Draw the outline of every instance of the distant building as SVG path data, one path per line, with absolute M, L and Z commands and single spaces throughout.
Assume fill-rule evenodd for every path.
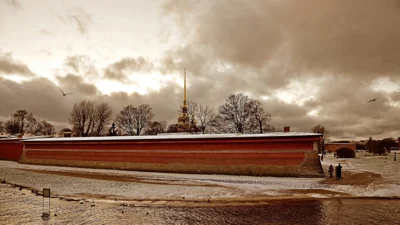
M 68 128 L 65 128 L 61 130 L 60 133 L 60 137 L 72 137 L 72 130 Z
M 397 138 L 398 147 L 400 148 L 400 137 Z
M 356 151 L 356 144 L 354 143 L 325 143 L 325 151 L 332 152 L 336 152 L 338 150 L 342 148 L 346 148 L 350 149 L 354 151 Z

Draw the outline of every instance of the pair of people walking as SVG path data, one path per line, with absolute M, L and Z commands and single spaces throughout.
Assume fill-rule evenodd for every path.
M 338 166 L 337 165 L 335 169 L 334 169 L 333 165 L 331 164 L 329 167 L 328 171 L 330 175 L 330 178 L 332 178 L 332 175 L 334 171 L 335 170 L 336 174 L 336 180 L 338 180 L 342 179 L 342 167 L 339 163 Z

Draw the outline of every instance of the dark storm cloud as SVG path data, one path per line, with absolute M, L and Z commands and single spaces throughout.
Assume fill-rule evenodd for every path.
M 129 73 L 132 72 L 142 71 L 143 72 L 150 72 L 153 68 L 153 64 L 142 57 L 135 58 L 127 57 L 118 61 L 107 66 L 104 70 L 104 76 L 105 78 L 125 82 L 129 76 Z
M 2 53 L 0 50 L 0 74 L 6 74 L 4 75 L 12 74 L 16 74 L 29 77 L 34 76 L 34 74 L 28 67 L 28 66 L 13 57 L 11 53 Z
M 61 87 L 65 93 L 70 92 L 72 92 L 76 94 L 81 94 L 85 95 L 92 96 L 96 95 L 97 91 L 97 88 L 93 84 L 85 83 L 82 77 L 77 75 L 71 74 L 67 74 L 67 75 L 62 77 L 58 76 L 57 78 L 59 82 L 61 85 Z
M 39 78 L 21 83 L 17 83 L 0 77 L 0 116 L 8 118 L 16 111 L 20 109 L 24 109 L 35 114 L 37 116 L 44 119 L 49 120 L 62 121 L 66 122 L 69 109 L 72 103 L 73 103 L 72 98 L 64 98 L 56 86 L 50 80 L 43 78 Z
M 96 102 L 106 102 L 111 105 L 115 116 L 125 106 L 131 104 L 136 106 L 142 104 L 148 104 L 152 107 L 155 114 L 155 120 L 175 121 L 178 115 L 177 109 L 182 102 L 181 94 L 176 94 L 176 92 L 183 92 L 180 86 L 172 84 L 156 92 L 153 92 L 147 95 L 129 94 L 123 92 L 113 93 L 109 95 L 103 95 L 99 92 L 95 95 L 90 91 L 90 95 L 86 94 L 87 91 L 95 88 L 83 82 L 78 76 L 70 75 L 62 78 L 58 78 L 60 82 L 60 87 L 66 92 L 76 92 L 76 94 L 63 97 L 56 85 L 47 79 L 43 78 L 34 79 L 30 81 L 19 83 L 6 79 L 0 77 L 0 114 L 0 118 L 8 118 L 17 110 L 24 109 L 35 114 L 36 116 L 53 122 L 57 129 L 61 129 L 65 127 L 71 127 L 68 123 L 68 117 L 74 103 L 84 100 L 92 100 Z
M 399 92 L 387 93 L 380 91 L 375 91 L 370 87 L 374 79 L 387 76 L 395 83 L 400 84 L 399 68 L 400 62 L 400 30 L 397 25 L 400 21 L 400 2 L 393 0 L 357 0 L 347 1 L 325 0 L 292 1 L 286 0 L 219 1 L 171 0 L 164 4 L 165 14 L 172 17 L 177 24 L 182 42 L 177 46 L 166 51 L 159 65 L 142 57 L 130 57 L 119 59 L 105 67 L 101 72 L 104 78 L 125 82 L 136 72 L 149 74 L 154 71 L 167 75 L 182 73 L 185 67 L 188 72 L 188 100 L 212 106 L 216 109 L 231 93 L 245 92 L 257 99 L 268 95 L 267 100 L 263 101 L 266 111 L 272 114 L 272 124 L 280 131 L 284 125 L 291 126 L 293 131 L 310 131 L 313 126 L 321 124 L 329 128 L 332 137 L 347 139 L 367 139 L 371 136 L 375 138 L 398 136 L 400 120 L 400 108 L 394 105 L 400 104 Z M 92 85 L 84 82 L 90 74 L 99 74 L 88 56 L 69 56 L 65 61 L 65 76 L 58 77 L 64 91 L 79 93 L 68 98 L 59 98 L 60 93 L 55 86 L 41 84 L 44 89 L 38 89 L 39 81 L 36 80 L 22 84 L 30 90 L 22 90 L 18 83 L 7 84 L 29 96 L 26 101 L 34 102 L 35 91 L 39 93 L 54 92 L 57 102 L 53 102 L 47 94 L 43 99 L 57 106 L 62 105 L 63 113 L 58 107 L 54 112 L 42 111 L 50 120 L 61 123 L 66 122 L 73 103 L 84 99 L 108 102 L 113 108 L 115 114 L 128 104 L 149 104 L 154 110 L 157 120 L 176 121 L 178 108 L 182 103 L 182 88 L 172 81 L 158 91 L 151 92 L 146 95 L 119 93 L 103 95 Z M 93 20 L 89 13 L 79 11 L 61 16 L 53 11 L 61 22 L 74 24 L 82 35 L 86 35 Z M 292 103 L 283 102 L 276 95 L 281 90 L 298 92 L 299 96 L 294 95 Z M 15 112 L 15 99 L 18 95 L 14 92 L 13 101 L 4 98 L 5 106 L 9 105 Z M 12 89 L 0 90 L 3 96 L 12 93 Z M 372 98 L 378 98 L 376 102 L 368 103 Z M 43 107 L 44 102 L 39 102 L 38 106 Z M 313 117 L 310 112 L 317 113 Z M 298 84 L 293 88 L 292 83 Z M 305 102 L 300 105 L 294 103 Z
M 306 102 L 303 107 L 306 107 L 307 111 L 316 110 L 319 112 L 317 117 L 306 116 L 314 119 L 316 123 L 324 124 L 331 132 L 332 136 L 340 137 L 355 138 L 363 138 L 367 139 L 370 136 L 377 134 L 380 136 L 387 135 L 391 131 L 398 131 L 395 125 L 400 123 L 400 117 L 396 115 L 400 114 L 400 108 L 391 106 L 389 97 L 383 92 L 378 92 L 368 88 L 368 82 L 351 79 L 335 79 L 333 82 L 331 79 L 320 85 L 324 87 L 318 92 L 317 99 L 313 101 Z M 367 102 L 374 98 L 379 98 L 374 102 Z M 385 127 L 391 127 L 391 130 L 386 129 Z M 306 122 L 301 126 L 306 127 Z
M 242 91 L 251 93 L 255 98 L 265 95 L 269 96 L 278 90 L 290 90 L 290 84 L 294 81 L 299 83 L 298 90 L 310 80 L 315 80 L 314 85 L 317 91 L 313 99 L 307 101 L 301 106 L 280 101 L 273 97 L 264 103 L 273 115 L 273 121 L 277 126 L 290 125 L 295 129 L 307 131 L 314 125 L 320 123 L 326 125 L 333 135 L 341 138 L 364 137 L 370 135 L 384 135 L 399 131 L 393 124 L 399 124 L 400 120 L 397 116 L 399 108 L 390 103 L 388 94 L 370 89 L 373 80 L 385 76 L 390 77 L 394 83 L 400 84 L 400 76 L 396 73 L 400 72 L 400 29 L 395 25 L 400 23 L 400 1 L 394 0 L 377 1 L 371 0 L 336 1 L 332 0 L 326 1 L 312 0 L 303 2 L 258 0 L 250 1 L 193 1 L 171 0 L 164 3 L 164 13 L 174 19 L 186 41 L 173 50 L 166 52 L 160 71 L 168 73 L 186 68 L 193 73 L 192 81 L 194 86 L 191 91 L 193 99 L 202 99 L 210 104 L 223 101 L 230 93 Z M 373 104 L 367 104 L 368 100 L 376 97 L 380 99 Z M 306 115 L 313 110 L 319 111 L 318 116 Z M 398 95 L 392 94 L 392 100 L 398 99 Z M 206 87 L 207 92 L 200 91 Z
M 109 95 L 100 95 L 94 100 L 99 101 L 107 102 L 113 107 L 114 114 L 118 114 L 122 110 L 124 106 L 131 104 L 135 106 L 142 104 L 147 104 L 151 106 L 155 115 L 155 120 L 159 120 L 170 121 L 176 122 L 178 115 L 178 107 L 182 104 L 183 100 L 183 95 L 177 94 L 178 91 L 182 91 L 181 87 L 175 84 L 172 84 L 168 86 L 159 90 L 159 91 L 152 92 L 146 95 L 132 94 L 128 94 L 123 92 L 119 92 L 113 93 Z
M 277 59 L 285 60 L 285 64 L 295 67 L 299 70 L 306 70 L 326 72 L 344 73 L 354 76 L 370 76 L 393 73 L 399 69 L 400 55 L 400 47 L 397 43 L 400 37 L 400 30 L 393 24 L 400 24 L 400 2 L 396 0 L 374 1 L 376 0 L 330 1 L 312 0 L 300 3 L 293 1 L 221 1 L 189 1 L 191 4 L 176 0 L 167 2 L 165 8 L 170 13 L 186 20 L 192 26 L 184 26 L 180 27 L 189 29 L 189 51 L 205 54 L 209 57 L 252 68 L 264 68 L 269 61 Z
M 21 3 L 17 0 L 5 0 L 6 3 L 10 6 L 16 9 L 22 9 L 22 7 Z

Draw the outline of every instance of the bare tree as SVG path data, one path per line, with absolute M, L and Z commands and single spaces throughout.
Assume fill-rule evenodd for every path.
M 108 103 L 95 104 L 95 102 L 83 100 L 78 103 L 75 103 L 71 112 L 69 120 L 73 127 L 73 132 L 75 136 L 87 137 L 90 136 L 98 136 L 103 134 L 105 127 L 109 125 L 111 120 L 112 114 L 112 110 Z
M 117 136 L 119 131 L 118 131 L 115 123 L 113 122 L 111 125 L 111 126 L 108 130 L 107 136 Z
M 267 125 L 263 127 L 265 133 L 266 132 L 275 132 L 276 130 L 274 126 L 270 124 L 267 124 Z
M 116 119 L 116 123 L 121 130 L 128 135 L 135 135 L 139 136 L 146 127 L 148 127 L 150 122 L 154 116 L 152 112 L 152 108 L 148 105 L 144 104 L 145 105 L 140 105 L 137 107 L 132 106 L 134 105 L 129 105 L 123 108 L 117 116 Z
M 146 104 L 142 104 L 137 107 L 137 111 L 138 113 L 136 121 L 136 134 L 139 135 L 141 134 L 142 130 L 148 126 L 152 119 L 153 119 L 154 115 L 152 112 L 152 108 L 148 105 Z
M 14 117 L 10 118 L 10 119 L 6 121 L 5 126 L 6 132 L 9 134 L 14 135 L 19 133 L 20 127 L 19 129 L 19 124 L 15 117 Z
M 125 133 L 128 135 L 135 135 L 134 128 L 134 122 L 137 109 L 132 105 L 127 105 L 129 106 L 124 107 L 116 117 L 115 121 L 116 121 L 117 126 Z
M 42 132 L 41 130 L 42 135 L 54 135 L 56 133 L 55 130 L 54 126 L 46 121 L 44 120 L 41 121 L 42 127 Z
M 257 132 L 258 133 L 269 132 L 271 128 L 272 127 L 268 126 L 271 119 L 271 114 L 265 112 L 263 106 L 261 102 L 257 100 L 252 100 L 250 105 L 251 109 L 251 117 L 252 121 L 250 127 L 250 132 L 253 133 Z
M 5 131 L 4 123 L 1 121 L 0 122 L 0 132 L 2 135 Z
M 42 135 L 51 135 L 55 134 L 55 129 L 53 125 L 44 120 L 37 119 L 33 117 L 30 121 L 31 121 L 29 131 L 30 134 L 36 135 L 40 133 Z
M 93 135 L 98 136 L 103 135 L 105 127 L 106 127 L 110 124 L 112 116 L 112 109 L 108 103 L 101 103 L 95 107 L 95 130 Z
M 322 134 L 325 139 L 328 137 L 329 133 L 329 132 L 325 127 L 320 124 L 318 124 L 318 125 L 312 128 L 311 130 L 313 133 L 317 133 Z
M 78 103 L 75 103 L 72 110 L 70 114 L 69 120 L 70 122 L 73 126 L 73 131 L 75 136 L 86 137 L 91 135 L 93 131 L 95 124 L 95 117 L 94 102 L 92 101 L 83 100 Z
M 30 125 L 28 129 L 28 132 L 34 135 L 38 134 L 36 133 L 41 133 L 42 129 L 42 124 L 40 120 L 35 118 L 36 117 L 32 117 L 31 119 L 30 117 L 29 123 L 30 121 Z
M 197 118 L 197 125 L 200 129 L 203 134 L 207 132 L 206 131 L 207 127 L 211 124 L 214 117 L 214 112 L 212 108 L 210 106 L 206 105 L 198 105 L 198 109 L 195 113 L 195 114 Z
M 167 133 L 174 133 L 178 132 L 177 126 L 179 125 L 177 124 L 170 124 L 167 129 L 166 132 Z
M 167 125 L 166 121 L 154 121 L 149 123 L 149 127 L 146 130 L 144 134 L 147 135 L 157 135 L 159 133 L 164 133 L 166 131 L 166 127 Z
M 25 110 L 17 110 L 7 122 L 6 120 L 5 128 L 8 133 L 13 135 L 16 134 L 22 134 L 22 135 L 29 129 L 31 125 L 31 121 L 33 117 L 33 113 L 29 113 Z
M 219 114 L 224 123 L 229 123 L 234 126 L 235 132 L 241 133 L 245 133 L 244 132 L 249 124 L 251 115 L 251 99 L 247 96 L 241 93 L 237 94 L 233 94 L 229 96 L 226 100 L 225 104 L 221 105 L 219 108 Z
M 191 101 L 187 101 L 187 105 L 188 109 L 187 113 L 189 118 L 189 121 L 192 122 L 194 120 L 196 120 L 197 113 L 199 109 L 199 104 L 195 102 Z M 182 113 L 182 105 L 178 110 L 178 112 Z
M 210 132 L 213 133 L 234 133 L 236 129 L 235 130 L 234 124 L 230 123 L 226 123 L 224 118 L 219 114 L 216 114 L 211 118 L 209 122 Z
M 325 147 L 323 142 L 328 139 L 328 136 L 329 132 L 325 127 L 320 124 L 318 124 L 318 125 L 312 128 L 311 130 L 313 133 L 317 133 L 322 134 L 322 142 L 318 142 L 318 152 L 322 152 L 324 151 L 324 147 Z
M 18 124 L 19 129 L 18 133 L 22 134 L 22 135 L 28 130 L 30 126 L 30 122 L 33 117 L 33 114 L 31 113 L 29 113 L 25 110 L 17 110 L 13 115 L 13 116 L 15 120 Z

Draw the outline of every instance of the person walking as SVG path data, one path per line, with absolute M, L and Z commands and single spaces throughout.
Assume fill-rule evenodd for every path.
M 338 166 L 336 166 L 335 169 L 335 179 L 338 180 L 338 175 L 339 177 L 338 172 Z
M 332 178 L 332 176 L 334 169 L 332 163 L 329 167 L 328 171 L 330 175 L 330 178 Z
M 336 166 L 337 174 L 337 178 L 338 180 L 342 179 L 342 174 L 341 176 L 342 172 L 342 167 L 339 163 L 337 167 Z

